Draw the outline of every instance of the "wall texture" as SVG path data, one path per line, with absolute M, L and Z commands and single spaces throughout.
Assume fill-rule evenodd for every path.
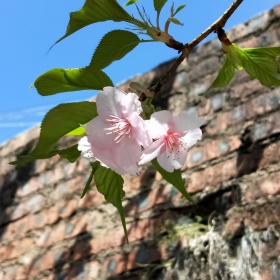
M 222 53 L 220 43 L 216 39 L 197 48 L 178 70 L 178 74 L 165 88 L 156 102 L 157 106 L 175 111 L 196 109 L 205 119 L 203 138 L 195 148 L 191 149 L 183 173 L 187 189 L 198 202 L 194 206 L 186 201 L 150 167 L 143 168 L 139 177 L 125 176 L 126 197 L 123 203 L 125 208 L 130 243 L 126 245 L 118 214 L 93 187 L 84 199 L 79 199 L 89 172 L 88 162 L 81 158 L 76 164 L 70 164 L 58 157 L 32 163 L 22 168 L 12 166 L 7 163 L 32 149 L 39 132 L 38 126 L 0 146 L 0 279 L 10 280 L 15 279 L 163 279 L 247 279 L 280 280 L 280 111 L 280 88 L 269 88 L 261 86 L 258 81 L 251 79 L 246 73 L 239 71 L 230 87 L 212 91 L 210 98 L 202 98 L 197 95 L 207 89 L 221 63 Z M 243 47 L 280 45 L 280 6 L 276 6 L 273 10 L 258 16 L 228 32 L 229 38 Z M 148 86 L 171 66 L 171 60 L 144 75 L 134 78 Z M 62 145 L 75 141 L 72 137 L 63 141 Z M 127 83 L 119 87 L 126 90 Z

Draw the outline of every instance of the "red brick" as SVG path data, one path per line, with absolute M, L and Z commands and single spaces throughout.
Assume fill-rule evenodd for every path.
M 233 151 L 238 149 L 240 147 L 241 143 L 240 139 L 236 136 L 232 136 L 228 137 L 225 137 L 219 140 L 214 140 L 207 143 L 203 146 L 190 149 L 187 159 L 186 164 L 182 169 L 190 168 L 196 166 L 197 166 L 206 161 L 221 157 L 222 156 Z
M 3 262 L 12 259 L 14 259 L 25 253 L 35 246 L 32 238 L 23 238 L 23 239 L 12 242 L 5 246 L 0 248 L 0 262 Z
M 203 190 L 206 186 L 213 186 L 217 184 L 230 179 L 234 177 L 238 174 L 237 165 L 237 159 L 233 158 L 217 164 L 208 167 L 202 171 L 192 172 L 190 176 L 190 182 L 187 187 L 187 192 L 192 193 Z
M 21 187 L 17 189 L 16 195 L 19 197 L 23 197 L 32 193 L 43 187 L 43 185 L 39 178 L 37 177 L 32 177 L 30 180 L 23 185 L 19 186 Z
M 245 194 L 245 198 L 246 202 L 253 202 L 258 199 L 264 197 L 272 196 L 277 194 L 280 193 L 280 172 L 278 172 L 272 174 L 266 178 L 252 183 L 246 190 Z
M 117 275 L 125 271 L 126 269 L 128 255 L 126 254 L 118 254 L 108 258 L 104 263 L 103 267 L 103 271 L 106 276 L 112 276 Z
M 272 276 L 273 274 L 271 273 L 272 267 L 269 268 L 265 268 L 265 269 L 261 271 L 256 273 L 254 276 L 255 277 L 254 280 L 275 280 L 277 279 Z
M 280 140 L 279 142 L 272 144 L 264 149 L 259 165 L 260 168 L 265 168 L 272 164 L 275 164 L 279 163 L 280 153 Z
M 280 17 L 280 5 L 278 5 L 274 7 L 273 12 L 277 17 Z
M 103 203 L 105 201 L 104 197 L 101 193 L 97 191 L 96 187 L 95 186 L 90 190 L 89 190 L 85 196 L 83 198 L 79 199 L 78 203 L 78 207 L 81 208 L 88 208 L 93 206 L 97 206 L 96 207 Z M 82 195 L 82 192 L 81 193 Z
M 239 99 L 243 100 L 250 95 L 254 94 L 256 92 L 267 92 L 268 90 L 268 88 L 261 85 L 259 81 L 255 79 L 239 84 L 238 84 L 232 87 L 231 90 L 230 98 Z
M 83 176 L 76 176 L 75 178 L 61 183 L 57 185 L 56 190 L 55 188 L 54 198 L 58 200 L 69 196 L 78 190 L 81 191 L 81 195 L 85 185 L 84 182 L 83 183 L 85 177 Z
M 65 263 L 69 262 L 70 251 L 66 248 L 59 248 L 55 249 L 52 249 L 46 252 L 45 254 L 36 256 L 33 260 L 31 264 L 28 269 L 29 273 L 29 276 L 33 276 L 33 277 L 46 270 L 51 269 L 57 266 L 61 266 Z
M 267 113 L 279 107 L 280 93 L 276 90 L 268 94 L 264 94 L 256 97 L 252 99 L 241 105 L 237 106 L 230 111 L 218 114 L 216 118 L 212 120 L 206 128 L 206 132 L 210 135 L 220 133 L 227 129 L 229 127 L 235 124 L 241 123 L 243 121 L 251 119 L 257 116 L 262 114 Z

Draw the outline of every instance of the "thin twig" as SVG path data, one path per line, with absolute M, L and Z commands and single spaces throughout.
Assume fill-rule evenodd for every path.
M 144 99 L 147 97 L 152 97 L 156 95 L 160 90 L 163 85 L 171 78 L 175 76 L 178 67 L 194 48 L 203 40 L 209 35 L 213 32 L 216 32 L 218 29 L 223 28 L 228 20 L 238 7 L 243 1 L 244 0 L 235 0 L 233 4 L 223 13 L 223 15 L 210 26 L 201 33 L 200 35 L 190 42 L 184 45 L 181 54 L 174 63 L 168 72 L 160 78 L 156 84 L 147 89 L 145 93 L 143 94 L 142 99 Z

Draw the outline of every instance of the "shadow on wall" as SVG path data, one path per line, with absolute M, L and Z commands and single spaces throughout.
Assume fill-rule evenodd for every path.
M 20 207 L 16 208 L 11 211 L 11 207 L 14 203 L 17 191 L 21 188 L 27 183 L 34 172 L 35 163 L 33 162 L 21 167 L 17 167 L 10 172 L 6 174 L 2 177 L 0 182 L 4 182 L 0 190 L 0 214 L 1 212 L 0 221 L 0 242 L 2 239 L 2 237 L 6 231 L 9 224 L 12 221 L 19 219 L 25 215 L 20 211 Z M 34 143 L 29 143 L 21 153 L 22 154 L 27 154 L 30 150 Z

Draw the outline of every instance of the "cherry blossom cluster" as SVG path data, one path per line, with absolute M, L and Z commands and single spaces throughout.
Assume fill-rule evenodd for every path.
M 199 127 L 203 124 L 203 120 L 194 112 L 182 112 L 175 116 L 171 112 L 166 110 L 153 113 L 149 120 L 145 120 L 141 117 L 142 109 L 138 96 L 134 93 L 126 93 L 112 87 L 106 87 L 98 93 L 96 100 L 96 104 L 98 116 L 93 119 L 87 124 L 86 131 L 86 136 L 82 138 L 79 142 L 78 148 L 82 155 L 92 161 L 99 161 L 102 166 L 109 168 L 121 175 L 128 174 L 137 175 L 139 166 L 147 163 L 156 158 L 160 166 L 169 172 L 182 168 L 185 163 L 189 148 L 196 144 L 197 141 L 201 139 L 202 133 Z

